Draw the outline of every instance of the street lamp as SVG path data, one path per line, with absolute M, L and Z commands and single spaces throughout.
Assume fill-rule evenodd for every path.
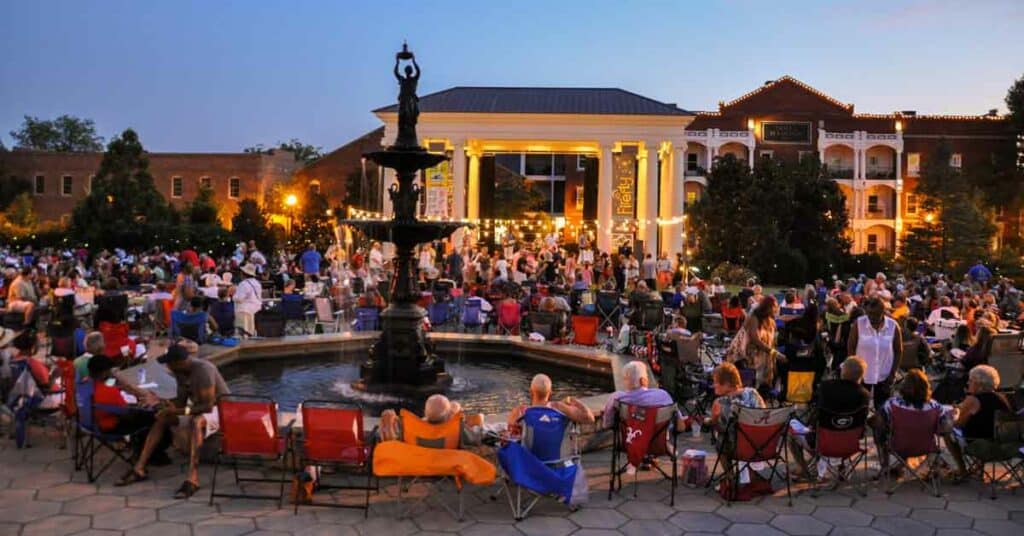
M 292 193 L 285 195 L 284 204 L 288 213 L 288 234 L 291 239 L 293 236 L 293 225 L 294 211 L 298 201 L 297 196 Z

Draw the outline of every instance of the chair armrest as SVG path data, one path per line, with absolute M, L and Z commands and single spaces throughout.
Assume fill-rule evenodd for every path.
M 286 437 L 291 438 L 294 434 L 294 426 L 297 419 L 292 418 L 284 427 Z

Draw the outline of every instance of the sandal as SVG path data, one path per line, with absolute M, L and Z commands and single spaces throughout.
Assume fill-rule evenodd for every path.
M 144 481 L 148 479 L 148 473 L 138 473 L 133 468 L 123 475 L 114 485 L 118 487 L 121 487 Z
M 199 486 L 189 481 L 185 481 L 178 489 L 175 493 L 174 498 L 177 499 L 188 499 L 198 491 Z

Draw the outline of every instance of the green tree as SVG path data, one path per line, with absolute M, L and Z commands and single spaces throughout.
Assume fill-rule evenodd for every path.
M 95 152 L 103 150 L 103 138 L 96 134 L 94 122 L 90 119 L 83 119 L 68 115 L 62 115 L 53 120 L 42 120 L 36 117 L 26 115 L 20 128 L 9 133 L 16 140 L 16 148 L 46 151 L 65 152 Z
M 264 212 L 255 199 L 248 198 L 240 201 L 238 212 L 232 219 L 232 232 L 237 239 L 243 241 L 255 241 L 261 250 L 269 253 L 275 251 L 276 241 L 272 232 L 268 215 Z
M 3 216 L 9 224 L 19 229 L 19 233 L 24 233 L 29 232 L 35 228 L 37 223 L 37 219 L 31 194 L 27 192 L 23 192 L 15 197 L 11 203 L 5 209 Z
M 0 166 L 0 210 L 6 209 L 20 194 L 31 192 L 32 185 L 30 181 L 23 178 L 10 175 Z
M 156 188 L 148 169 L 148 162 L 142 145 L 134 131 L 129 128 L 109 143 L 92 184 L 91 192 L 77 204 L 72 214 L 72 235 L 94 247 L 115 246 L 130 247 L 160 244 L 161 236 L 167 241 L 171 233 L 165 227 L 175 223 L 176 214 Z
M 525 217 L 523 213 L 540 210 L 545 202 L 543 196 L 528 183 L 523 176 L 513 172 L 499 173 L 495 184 L 494 197 L 494 218 L 503 219 L 517 219 Z
M 294 247 L 304 247 L 309 243 L 313 243 L 322 253 L 334 240 L 334 232 L 333 217 L 326 197 L 311 189 L 306 192 L 301 206 L 293 217 L 291 242 Z
M 189 224 L 219 224 L 219 207 L 215 201 L 213 189 L 208 188 L 201 188 L 198 195 L 185 209 L 185 215 L 186 219 Z
M 268 154 L 275 150 L 285 150 L 291 152 L 297 162 L 307 165 L 317 160 L 323 156 L 322 147 L 304 143 L 295 138 L 285 142 L 278 142 L 276 148 L 266 148 L 263 144 L 259 144 L 243 149 L 243 152 Z
M 1005 102 L 1009 111 L 1009 116 L 1012 129 L 1019 139 L 1024 136 L 1024 75 L 1013 83 L 1009 89 L 1005 98 Z M 1024 166 L 1024 161 L 1019 164 Z

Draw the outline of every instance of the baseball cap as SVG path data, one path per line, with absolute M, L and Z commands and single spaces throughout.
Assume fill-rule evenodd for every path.
M 157 361 L 162 364 L 172 363 L 184 360 L 188 357 L 188 351 L 181 345 L 173 344 L 175 345 L 170 346 L 165 354 L 157 358 Z

